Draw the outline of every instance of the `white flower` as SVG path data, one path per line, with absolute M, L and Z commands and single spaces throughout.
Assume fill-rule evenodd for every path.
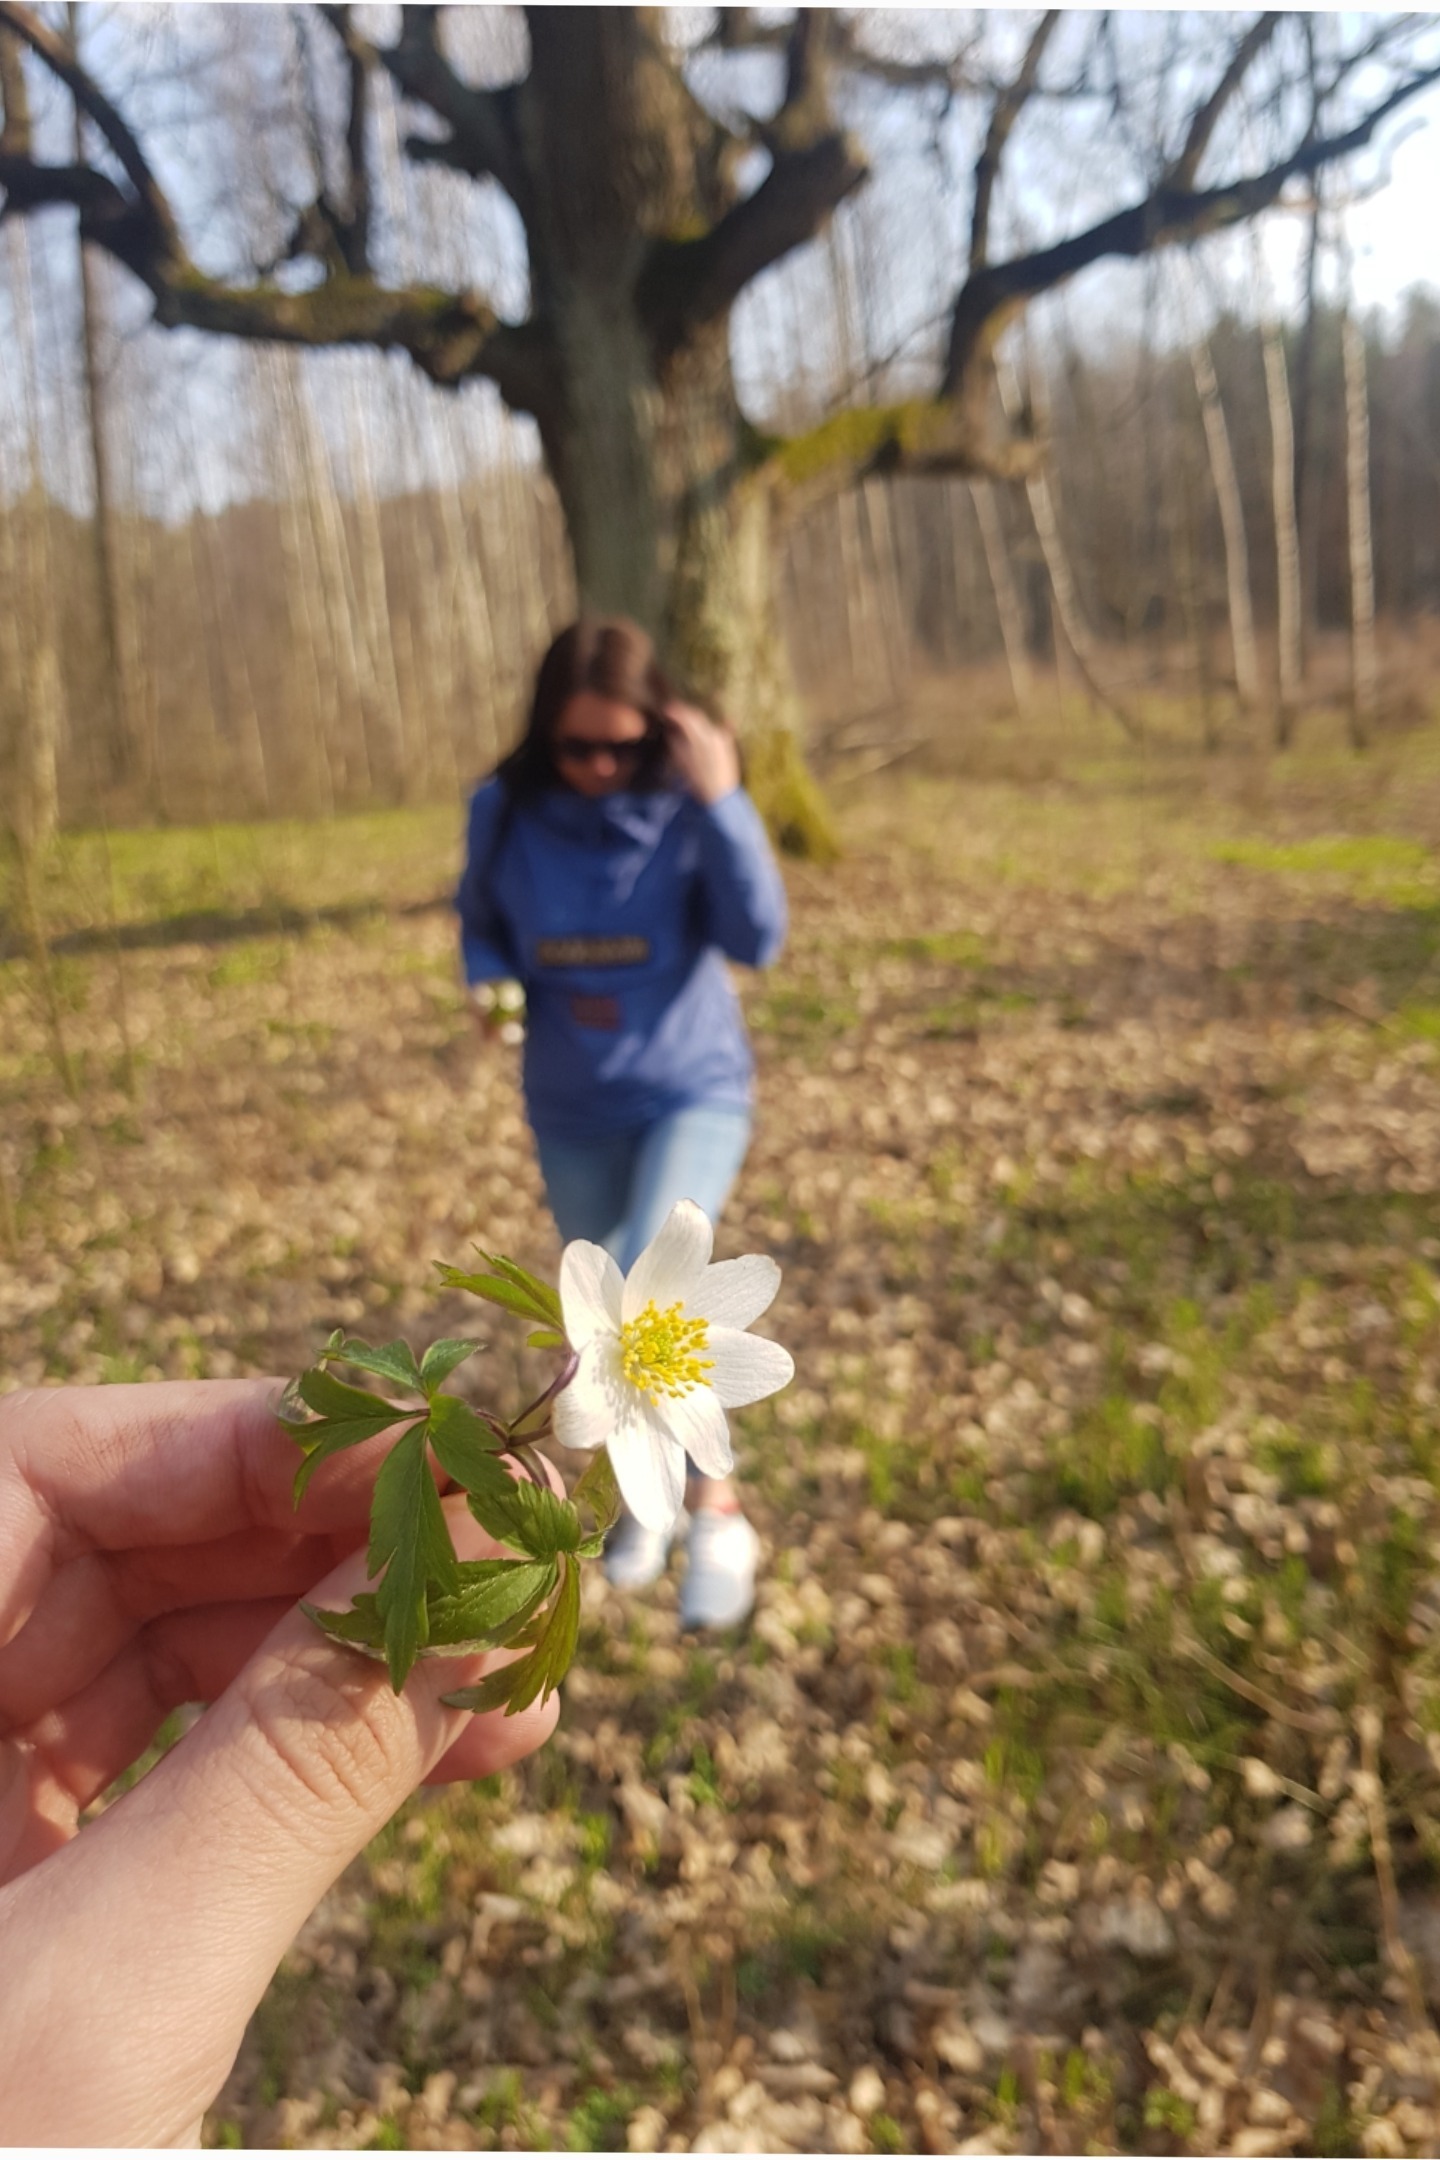
M 754 1402 L 788 1384 L 795 1368 L 784 1348 L 744 1332 L 772 1303 L 781 1275 L 773 1259 L 754 1255 L 712 1265 L 713 1226 L 697 1204 L 681 1200 L 624 1278 L 613 1258 L 597 1244 L 575 1240 L 563 1252 L 558 1280 L 566 1335 L 579 1360 L 575 1375 L 555 1400 L 555 1437 L 574 1450 L 607 1447 L 621 1493 L 634 1516 L 646 1527 L 662 1532 L 670 1527 L 683 1504 L 687 1452 L 703 1475 L 723 1478 L 734 1466 L 724 1409 Z

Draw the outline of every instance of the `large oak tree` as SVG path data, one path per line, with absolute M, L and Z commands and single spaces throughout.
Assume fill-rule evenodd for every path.
M 726 9 L 678 44 L 666 10 L 632 7 L 524 9 L 529 61 L 511 82 L 481 88 L 449 57 L 444 9 L 403 6 L 385 36 L 345 5 L 321 9 L 346 68 L 347 95 L 313 200 L 299 206 L 287 254 L 314 267 L 306 285 L 255 258 L 245 277 L 208 275 L 137 126 L 52 22 L 35 8 L 0 0 L 0 183 L 9 215 L 71 204 L 84 239 L 108 252 L 151 292 L 157 321 L 232 337 L 401 349 L 439 386 L 488 377 L 512 411 L 533 417 L 562 504 L 584 601 L 652 624 L 689 678 L 742 713 L 759 738 L 784 736 L 787 684 L 769 598 L 769 517 L 778 490 L 868 466 L 1021 477 L 1040 453 L 1023 422 L 1007 428 L 992 390 L 995 342 L 1029 302 L 1106 257 L 1133 257 L 1250 219 L 1375 139 L 1382 124 L 1438 76 L 1432 18 L 1348 19 L 1348 45 L 1300 15 L 1210 16 L 1147 85 L 1132 79 L 1113 16 L 1008 18 L 1009 66 L 994 18 L 954 19 L 952 51 L 901 36 L 852 11 Z M 746 421 L 734 388 L 730 312 L 750 281 L 815 236 L 870 172 L 846 102 L 865 77 L 898 99 L 968 101 L 976 112 L 965 246 L 926 394 L 830 414 L 800 440 L 780 441 Z M 386 70 L 413 116 L 404 155 L 500 187 L 518 213 L 528 260 L 528 306 L 503 316 L 487 297 L 486 262 L 463 284 L 382 281 L 374 269 L 373 82 Z M 1041 246 L 998 249 L 996 198 L 1015 161 L 1018 121 L 1049 110 L 1062 147 L 1066 114 L 1085 109 L 1089 199 L 1100 189 L 1112 206 Z M 89 162 L 37 156 L 19 51 L 66 86 L 97 150 Z M 702 102 L 695 62 L 702 45 L 735 75 L 735 96 Z M 739 91 L 769 70 L 774 92 L 745 110 Z M 1097 110 L 1113 134 L 1113 155 L 1097 173 Z

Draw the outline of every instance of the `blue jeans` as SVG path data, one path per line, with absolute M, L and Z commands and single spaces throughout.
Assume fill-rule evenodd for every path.
M 749 1112 L 727 1106 L 700 1104 L 677 1111 L 638 1131 L 577 1142 L 536 1136 L 537 1151 L 551 1209 L 563 1240 L 583 1239 L 603 1245 L 627 1272 L 679 1199 L 693 1199 L 713 1221 L 719 1217 L 745 1157 L 752 1125 Z

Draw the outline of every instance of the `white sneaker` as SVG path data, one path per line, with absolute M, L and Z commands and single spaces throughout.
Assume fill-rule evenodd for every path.
M 754 1606 L 756 1565 L 759 1553 L 759 1537 L 743 1514 L 701 1508 L 692 1515 L 688 1543 L 688 1563 L 680 1594 L 679 1615 L 682 1629 L 734 1627 L 747 1618 Z
M 647 1528 L 626 1510 L 620 1516 L 607 1538 L 602 1559 L 603 1572 L 611 1586 L 621 1590 L 639 1590 L 655 1582 L 665 1570 L 672 1542 L 682 1533 L 686 1518 L 683 1513 L 668 1532 L 659 1532 Z

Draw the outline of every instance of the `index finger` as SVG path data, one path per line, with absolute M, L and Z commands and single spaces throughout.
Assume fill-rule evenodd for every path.
M 0 1398 L 0 1642 L 30 1607 L 48 1575 L 78 1550 L 121 1551 L 149 1545 L 194 1544 L 252 1527 L 363 1535 L 374 1476 L 391 1438 L 368 1442 L 321 1468 L 297 1513 L 292 1507 L 292 1486 L 301 1455 L 276 1418 L 282 1382 L 260 1379 L 115 1385 L 24 1391 Z

